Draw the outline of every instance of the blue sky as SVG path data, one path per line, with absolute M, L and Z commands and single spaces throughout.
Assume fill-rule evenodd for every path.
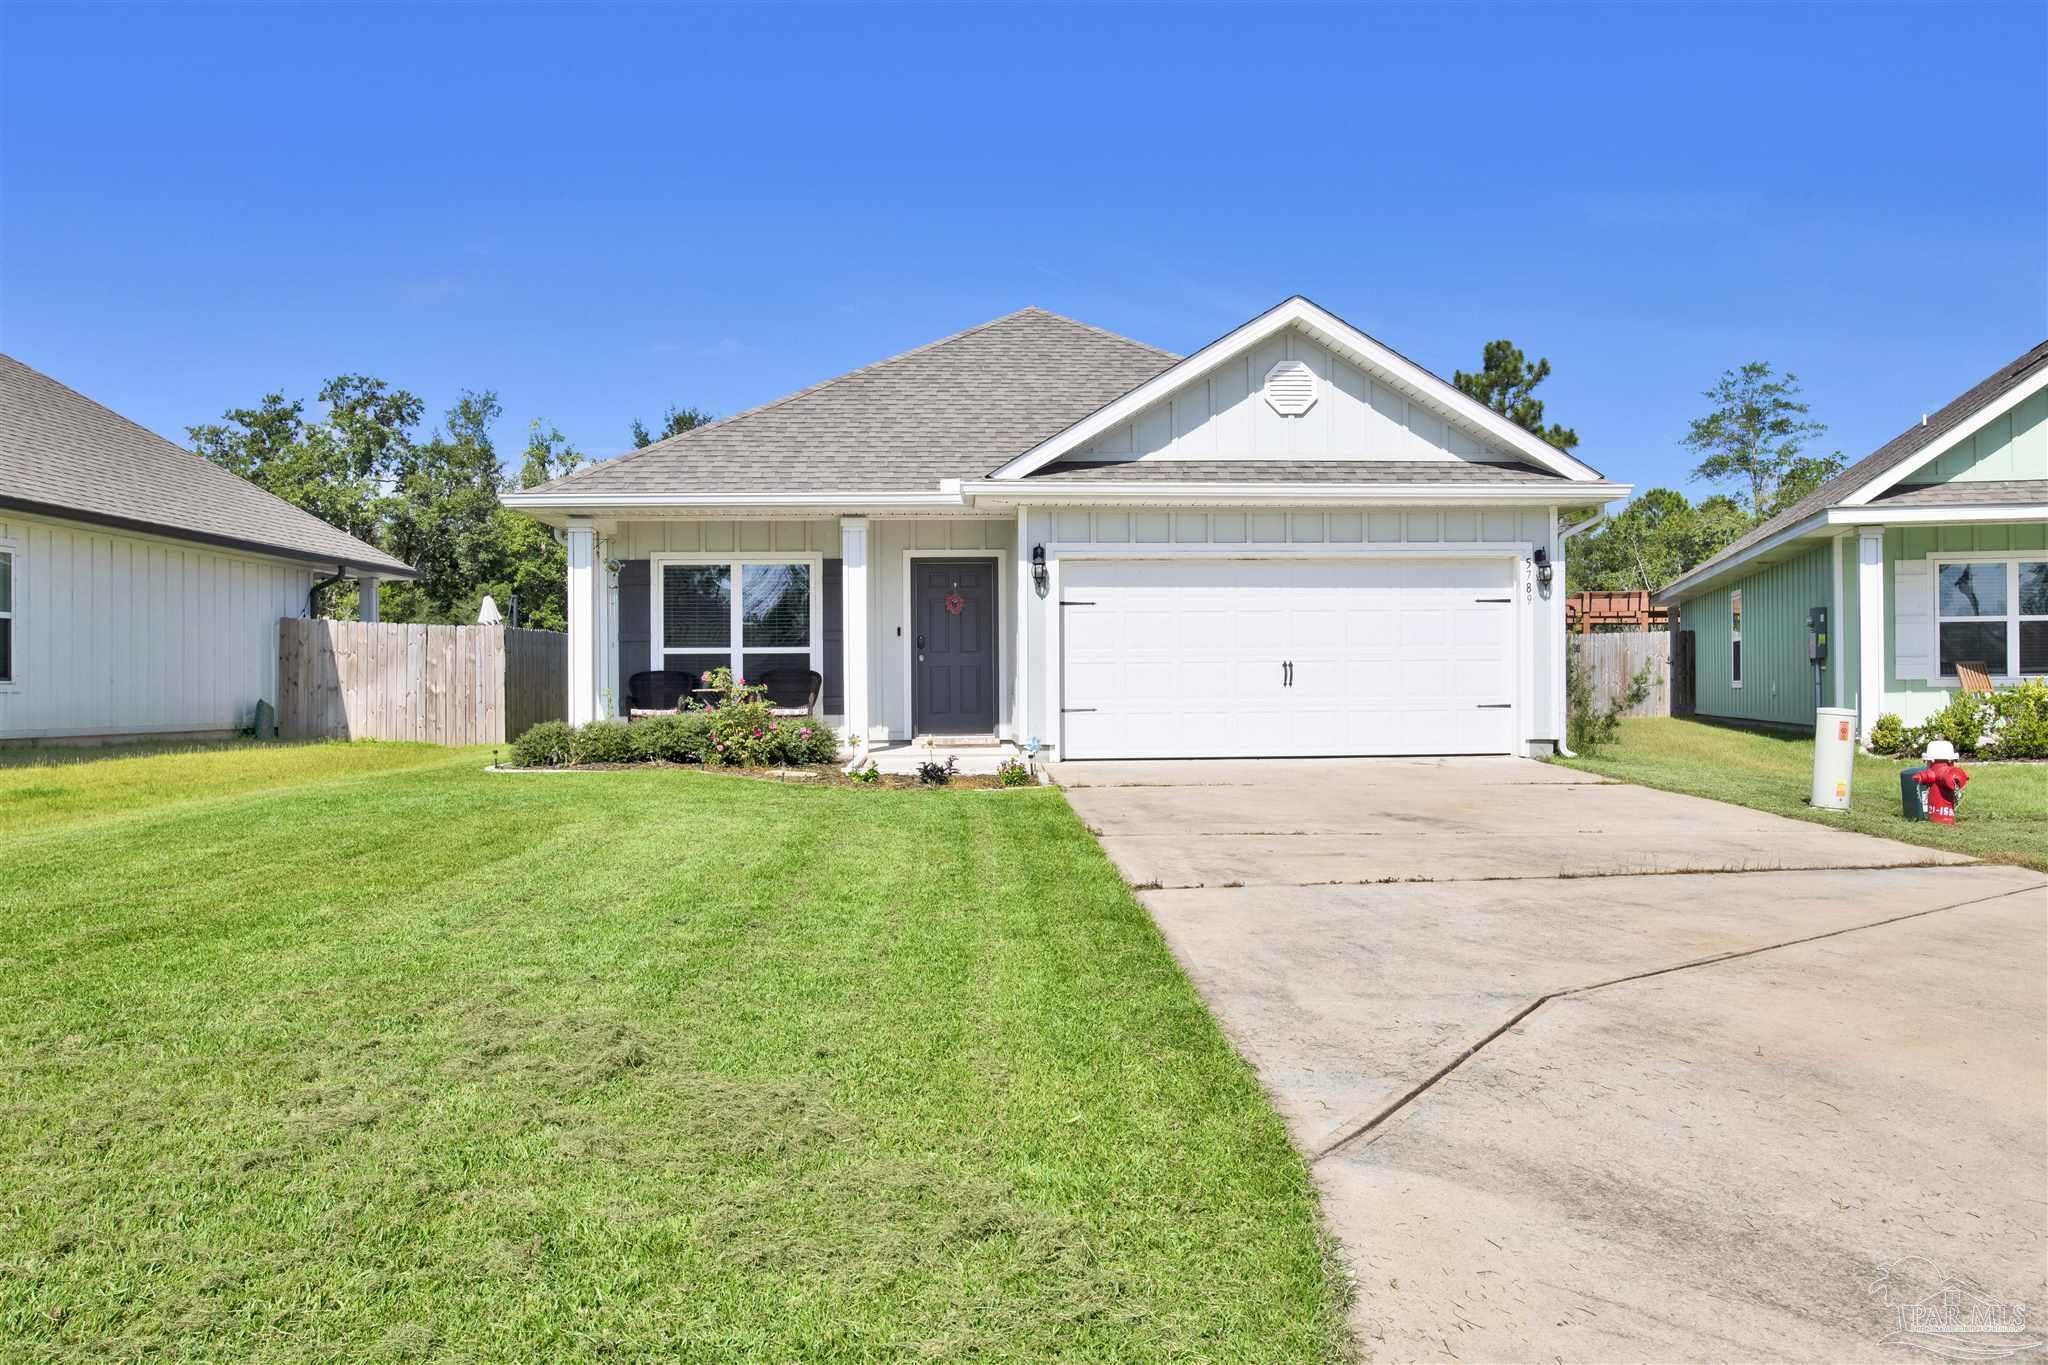
M 1799 373 L 1831 447 L 1856 458 L 2048 333 L 2048 5 L 1103 7 L 40 7 L 10 1 L 0 12 L 0 347 L 167 436 L 274 389 L 309 399 L 326 375 L 366 371 L 418 392 L 437 413 L 465 386 L 499 391 L 508 458 L 540 415 L 593 455 L 625 449 L 629 421 L 678 402 L 728 413 L 1030 303 L 1184 352 L 1301 291 L 1445 376 L 1501 335 L 1553 360 L 1548 416 L 1577 427 L 1590 462 L 1638 485 L 1681 480 L 1689 461 L 1676 442 L 1719 371 L 1758 358 Z

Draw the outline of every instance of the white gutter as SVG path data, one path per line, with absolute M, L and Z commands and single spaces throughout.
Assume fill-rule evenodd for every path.
M 1564 596 L 1567 544 L 1572 538 L 1595 527 L 1607 519 L 1609 514 L 1604 509 L 1582 522 L 1558 532 L 1553 557 L 1557 586 L 1560 650 L 1570 650 L 1571 644 L 1563 619 L 1562 600 Z M 1557 750 L 1562 757 L 1575 758 L 1576 754 L 1568 748 L 1568 707 L 1564 675 L 1561 669 L 1557 690 L 1556 718 Z

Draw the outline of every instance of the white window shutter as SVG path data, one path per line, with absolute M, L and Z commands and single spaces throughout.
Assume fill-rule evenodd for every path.
M 1932 569 L 1928 561 L 1900 559 L 1895 566 L 1894 599 L 1891 606 L 1894 633 L 1895 673 L 1900 680 L 1936 681 L 1938 668 L 1933 611 Z

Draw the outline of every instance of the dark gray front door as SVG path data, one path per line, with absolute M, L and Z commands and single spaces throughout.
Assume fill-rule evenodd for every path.
M 992 560 L 913 559 L 911 569 L 913 730 L 917 734 L 954 735 L 993 734 L 997 721 L 999 681 L 997 638 L 997 567 Z

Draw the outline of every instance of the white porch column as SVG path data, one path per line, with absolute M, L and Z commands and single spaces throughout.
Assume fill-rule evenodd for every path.
M 381 581 L 379 577 L 366 575 L 358 578 L 359 594 L 359 619 L 365 623 L 377 623 L 380 619 L 379 589 Z
M 1012 704 L 1011 739 L 1021 747 L 1031 739 L 1030 709 L 1029 624 L 1031 620 L 1030 603 L 1034 587 L 1031 565 L 1030 517 L 1028 508 L 1020 507 L 1016 511 L 1015 547 L 1016 618 L 1012 628 L 1016 641 L 1011 666 Z
M 1872 727 L 1883 708 L 1886 642 L 1889 616 L 1884 583 L 1884 528 L 1868 527 L 1859 531 L 1857 574 L 1859 614 L 1859 681 L 1857 703 L 1859 737 L 1867 744 Z
M 871 726 L 869 572 L 869 550 L 870 522 L 866 518 L 848 517 L 841 520 L 843 677 L 847 739 L 850 746 L 866 746 Z
M 598 563 L 595 529 L 587 519 L 571 518 L 567 530 L 567 584 L 568 722 L 577 726 L 597 718 L 600 706 L 600 595 L 603 570 Z

